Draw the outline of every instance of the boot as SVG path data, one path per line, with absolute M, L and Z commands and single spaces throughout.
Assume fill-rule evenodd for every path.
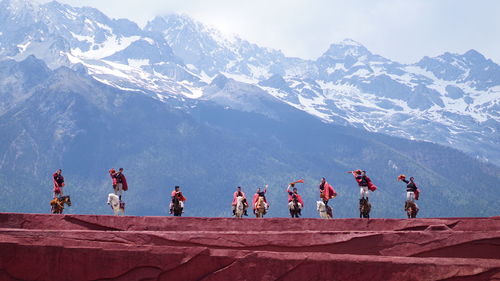
M 247 210 L 245 208 L 244 212 L 244 216 L 248 216 Z
M 232 211 L 234 217 L 236 215 L 235 211 L 236 213 L 236 210 L 234 208 Z
M 119 197 L 119 201 L 121 201 L 122 196 L 120 194 Z
M 360 205 L 364 204 L 363 203 L 363 199 L 360 199 L 359 202 Z

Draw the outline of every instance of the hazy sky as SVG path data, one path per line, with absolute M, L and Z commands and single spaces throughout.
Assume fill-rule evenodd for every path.
M 435 56 L 447 51 L 457 53 L 462 53 L 470 49 L 475 49 L 500 64 L 500 1 L 494 0 L 349 0 L 341 1 L 327 0 L 177 0 L 59 0 L 75 6 L 91 6 L 99 9 L 109 16 L 115 18 L 127 18 L 136 22 L 142 26 L 157 15 L 172 13 L 185 13 L 202 22 L 207 23 L 225 32 L 238 34 L 242 38 L 263 46 L 282 50 L 286 55 L 307 58 L 315 58 L 321 55 L 331 43 L 338 42 L 345 38 L 351 38 L 363 44 L 372 52 L 403 63 L 413 63 L 425 56 Z

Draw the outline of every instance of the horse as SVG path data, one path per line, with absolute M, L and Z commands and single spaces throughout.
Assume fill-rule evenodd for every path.
M 371 205 L 366 198 L 361 198 L 363 199 L 360 199 L 359 209 L 360 213 L 360 218 L 370 218 Z
M 317 201 L 317 210 L 319 213 L 321 218 L 325 219 L 329 219 L 333 218 L 333 212 L 331 207 L 327 205 L 322 201 L 320 200 L 321 201 Z
M 64 209 L 64 204 L 71 206 L 71 200 L 69 195 L 65 196 L 59 197 L 56 197 L 50 202 L 52 214 L 62 214 Z
M 416 218 L 417 214 L 419 210 L 419 209 L 416 203 L 412 201 L 408 200 L 405 204 L 405 209 L 408 218 Z
M 237 198 L 237 202 L 235 210 L 235 217 L 240 218 L 242 218 L 244 214 L 245 210 L 245 207 L 246 199 L 241 196 L 238 196 Z
M 120 201 L 119 198 L 119 196 L 113 193 L 109 193 L 108 195 L 108 199 L 107 204 L 110 205 L 114 212 L 114 214 L 115 216 L 124 215 L 125 203 Z
M 301 214 L 301 205 L 296 197 L 297 196 L 293 196 L 292 201 L 290 201 L 288 205 L 289 207 L 290 214 L 292 218 L 299 218 L 299 217 Z
M 180 201 L 178 196 L 174 196 L 174 198 L 172 200 L 172 205 L 173 215 L 176 216 L 181 216 L 183 211 L 182 204 L 181 206 L 181 201 Z
M 259 197 L 256 203 L 256 207 L 255 212 L 256 218 L 263 218 L 266 213 L 266 204 L 264 200 L 264 197 L 260 196 Z

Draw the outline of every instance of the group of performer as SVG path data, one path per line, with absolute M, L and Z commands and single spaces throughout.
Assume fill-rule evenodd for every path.
M 353 175 L 359 187 L 360 211 L 363 204 L 369 204 L 369 191 L 374 192 L 377 188 L 366 174 L 365 170 L 355 170 L 347 172 Z M 118 197 L 120 204 L 123 208 L 124 204 L 122 200 L 123 192 L 128 190 L 128 186 L 126 178 L 123 173 L 124 169 L 120 167 L 117 172 L 114 168 L 109 170 L 109 174 L 112 180 L 113 193 Z M 304 206 L 304 202 L 296 186 L 299 183 L 304 183 L 304 179 L 302 179 L 289 183 L 286 190 L 288 197 L 288 205 L 291 210 L 294 203 L 298 206 L 298 213 L 297 217 L 301 215 L 301 211 Z M 405 205 L 405 210 L 409 208 L 409 204 L 413 204 L 418 209 L 415 202 L 419 197 L 419 190 L 412 176 L 407 180 L 405 175 L 399 175 L 396 180 L 406 182 L 406 191 L 407 193 Z M 320 182 L 319 187 L 319 196 L 327 211 L 331 213 L 331 209 L 328 205 L 329 201 L 337 196 L 337 193 L 331 184 L 330 185 L 323 176 Z M 171 193 L 170 208 L 170 214 L 174 214 L 174 207 L 179 205 L 181 214 L 184 208 L 184 203 L 186 200 L 181 191 L 179 186 L 175 186 L 174 190 Z M 53 188 L 54 200 L 60 198 L 64 195 L 63 188 L 65 185 L 61 169 L 58 169 L 53 175 L 54 190 Z M 245 194 L 239 185 L 233 194 L 232 209 L 233 216 L 236 216 L 236 209 L 238 202 L 238 197 L 241 197 L 244 207 L 244 215 L 248 217 L 247 209 L 249 205 Z M 269 206 L 266 196 L 268 185 L 263 188 L 257 188 L 252 200 L 252 208 L 255 214 L 259 198 L 263 199 L 266 212 Z

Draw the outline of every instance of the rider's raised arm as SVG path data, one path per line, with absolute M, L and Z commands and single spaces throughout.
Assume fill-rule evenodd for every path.
M 262 192 L 266 193 L 267 192 L 268 184 L 266 184 L 264 188 L 264 191 Z

